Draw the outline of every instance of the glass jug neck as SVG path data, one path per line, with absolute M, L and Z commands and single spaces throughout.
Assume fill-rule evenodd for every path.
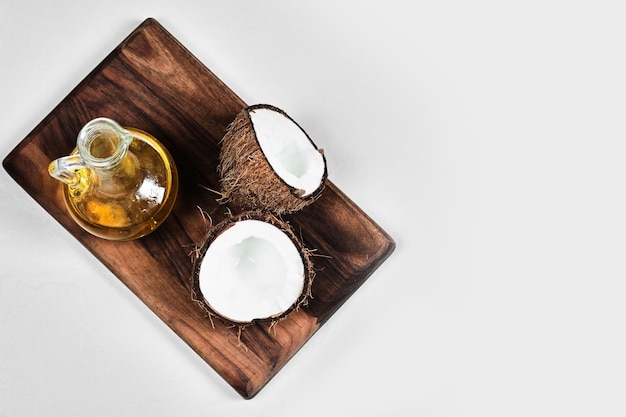
M 133 139 L 132 134 L 122 127 L 116 122 L 107 118 L 97 118 L 86 124 L 81 130 L 77 139 L 77 144 L 78 152 L 85 165 L 99 171 L 111 169 L 115 167 L 125 158 L 129 147 Z

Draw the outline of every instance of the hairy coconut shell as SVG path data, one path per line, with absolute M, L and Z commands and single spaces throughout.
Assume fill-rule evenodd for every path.
M 209 318 L 216 317 L 227 325 L 234 325 L 243 327 L 258 322 L 275 322 L 282 319 L 295 309 L 307 304 L 309 299 L 312 298 L 311 289 L 315 274 L 311 259 L 311 251 L 305 247 L 295 234 L 289 224 L 271 214 L 254 211 L 249 211 L 238 215 L 229 217 L 219 223 L 209 231 L 202 244 L 195 252 L 195 256 L 191 281 L 191 296 L 198 306 L 205 311 Z M 238 222 L 244 220 L 258 220 L 271 224 L 283 232 L 293 243 L 301 257 L 304 269 L 304 279 L 302 291 L 294 303 L 287 309 L 271 317 L 261 318 L 245 322 L 235 321 L 222 315 L 211 307 L 204 297 L 200 287 L 200 270 L 206 253 L 211 245 L 220 235 Z
M 243 109 L 231 124 L 221 142 L 220 161 L 218 168 L 223 202 L 232 202 L 245 210 L 258 210 L 277 214 L 290 213 L 300 210 L 320 197 L 327 178 L 326 160 L 322 152 L 314 143 L 303 129 L 283 111 L 273 106 L 264 104 L 258 104 Z M 304 191 L 289 185 L 276 173 L 268 161 L 258 141 L 250 115 L 254 110 L 262 108 L 270 109 L 283 115 L 299 127 L 315 149 L 319 151 L 322 156 L 324 165 L 324 172 L 318 188 L 313 192 L 304 196 Z

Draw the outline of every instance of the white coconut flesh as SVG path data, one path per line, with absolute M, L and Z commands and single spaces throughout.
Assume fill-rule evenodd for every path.
M 290 186 L 304 191 L 303 197 L 315 192 L 320 186 L 325 172 L 325 163 L 323 157 L 301 128 L 289 118 L 282 114 L 269 108 L 259 108 L 250 111 L 250 118 L 259 144 L 268 162 L 276 174 Z
M 285 233 L 274 225 L 258 220 L 251 219 L 238 221 L 215 238 L 205 253 L 199 272 L 199 288 L 207 304 L 217 313 L 226 318 L 236 322 L 250 322 L 254 320 L 275 317 L 288 310 L 302 294 L 305 282 L 305 269 L 299 250 Z

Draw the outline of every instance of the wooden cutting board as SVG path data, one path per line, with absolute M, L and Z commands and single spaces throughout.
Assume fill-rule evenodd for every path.
M 148 18 L 89 74 L 3 161 L 4 167 L 20 186 L 95 256 L 244 398 L 252 398 L 355 291 L 393 251 L 395 244 L 389 236 L 330 181 L 319 200 L 296 214 L 283 217 L 292 225 L 307 247 L 317 249 L 317 255 L 313 260 L 317 273 L 312 292 L 313 298 L 306 307 L 291 313 L 276 326 L 254 325 L 242 331 L 208 319 L 190 297 L 191 259 L 195 247 L 199 246 L 209 228 L 237 209 L 218 204 L 215 195 L 206 188 L 218 189 L 217 167 L 220 140 L 237 113 L 247 105 L 156 21 Z M 179 169 L 180 190 L 173 212 L 163 225 L 150 235 L 136 241 L 116 242 L 99 239 L 86 233 L 69 217 L 62 199 L 60 183 L 47 174 L 49 161 L 70 153 L 74 147 L 78 131 L 87 121 L 100 116 L 110 117 L 123 125 L 139 128 L 155 135 L 171 152 Z M 209 214 L 211 221 L 201 214 L 201 210 Z

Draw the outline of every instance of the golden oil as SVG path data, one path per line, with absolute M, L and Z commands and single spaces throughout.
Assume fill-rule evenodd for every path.
M 92 234 L 102 238 L 113 240 L 130 240 L 144 236 L 157 228 L 167 217 L 173 208 L 178 190 L 178 175 L 174 161 L 165 147 L 151 135 L 138 129 L 125 127 L 125 132 L 133 137 L 128 138 L 124 154 L 112 163 L 99 162 L 112 160 L 120 145 L 120 140 L 114 135 L 104 133 L 93 137 L 86 148 L 89 155 L 86 159 L 92 158 L 92 162 L 71 169 L 71 181 L 64 178 L 63 193 L 70 214 L 79 225 Z M 72 155 L 82 153 L 79 145 Z

